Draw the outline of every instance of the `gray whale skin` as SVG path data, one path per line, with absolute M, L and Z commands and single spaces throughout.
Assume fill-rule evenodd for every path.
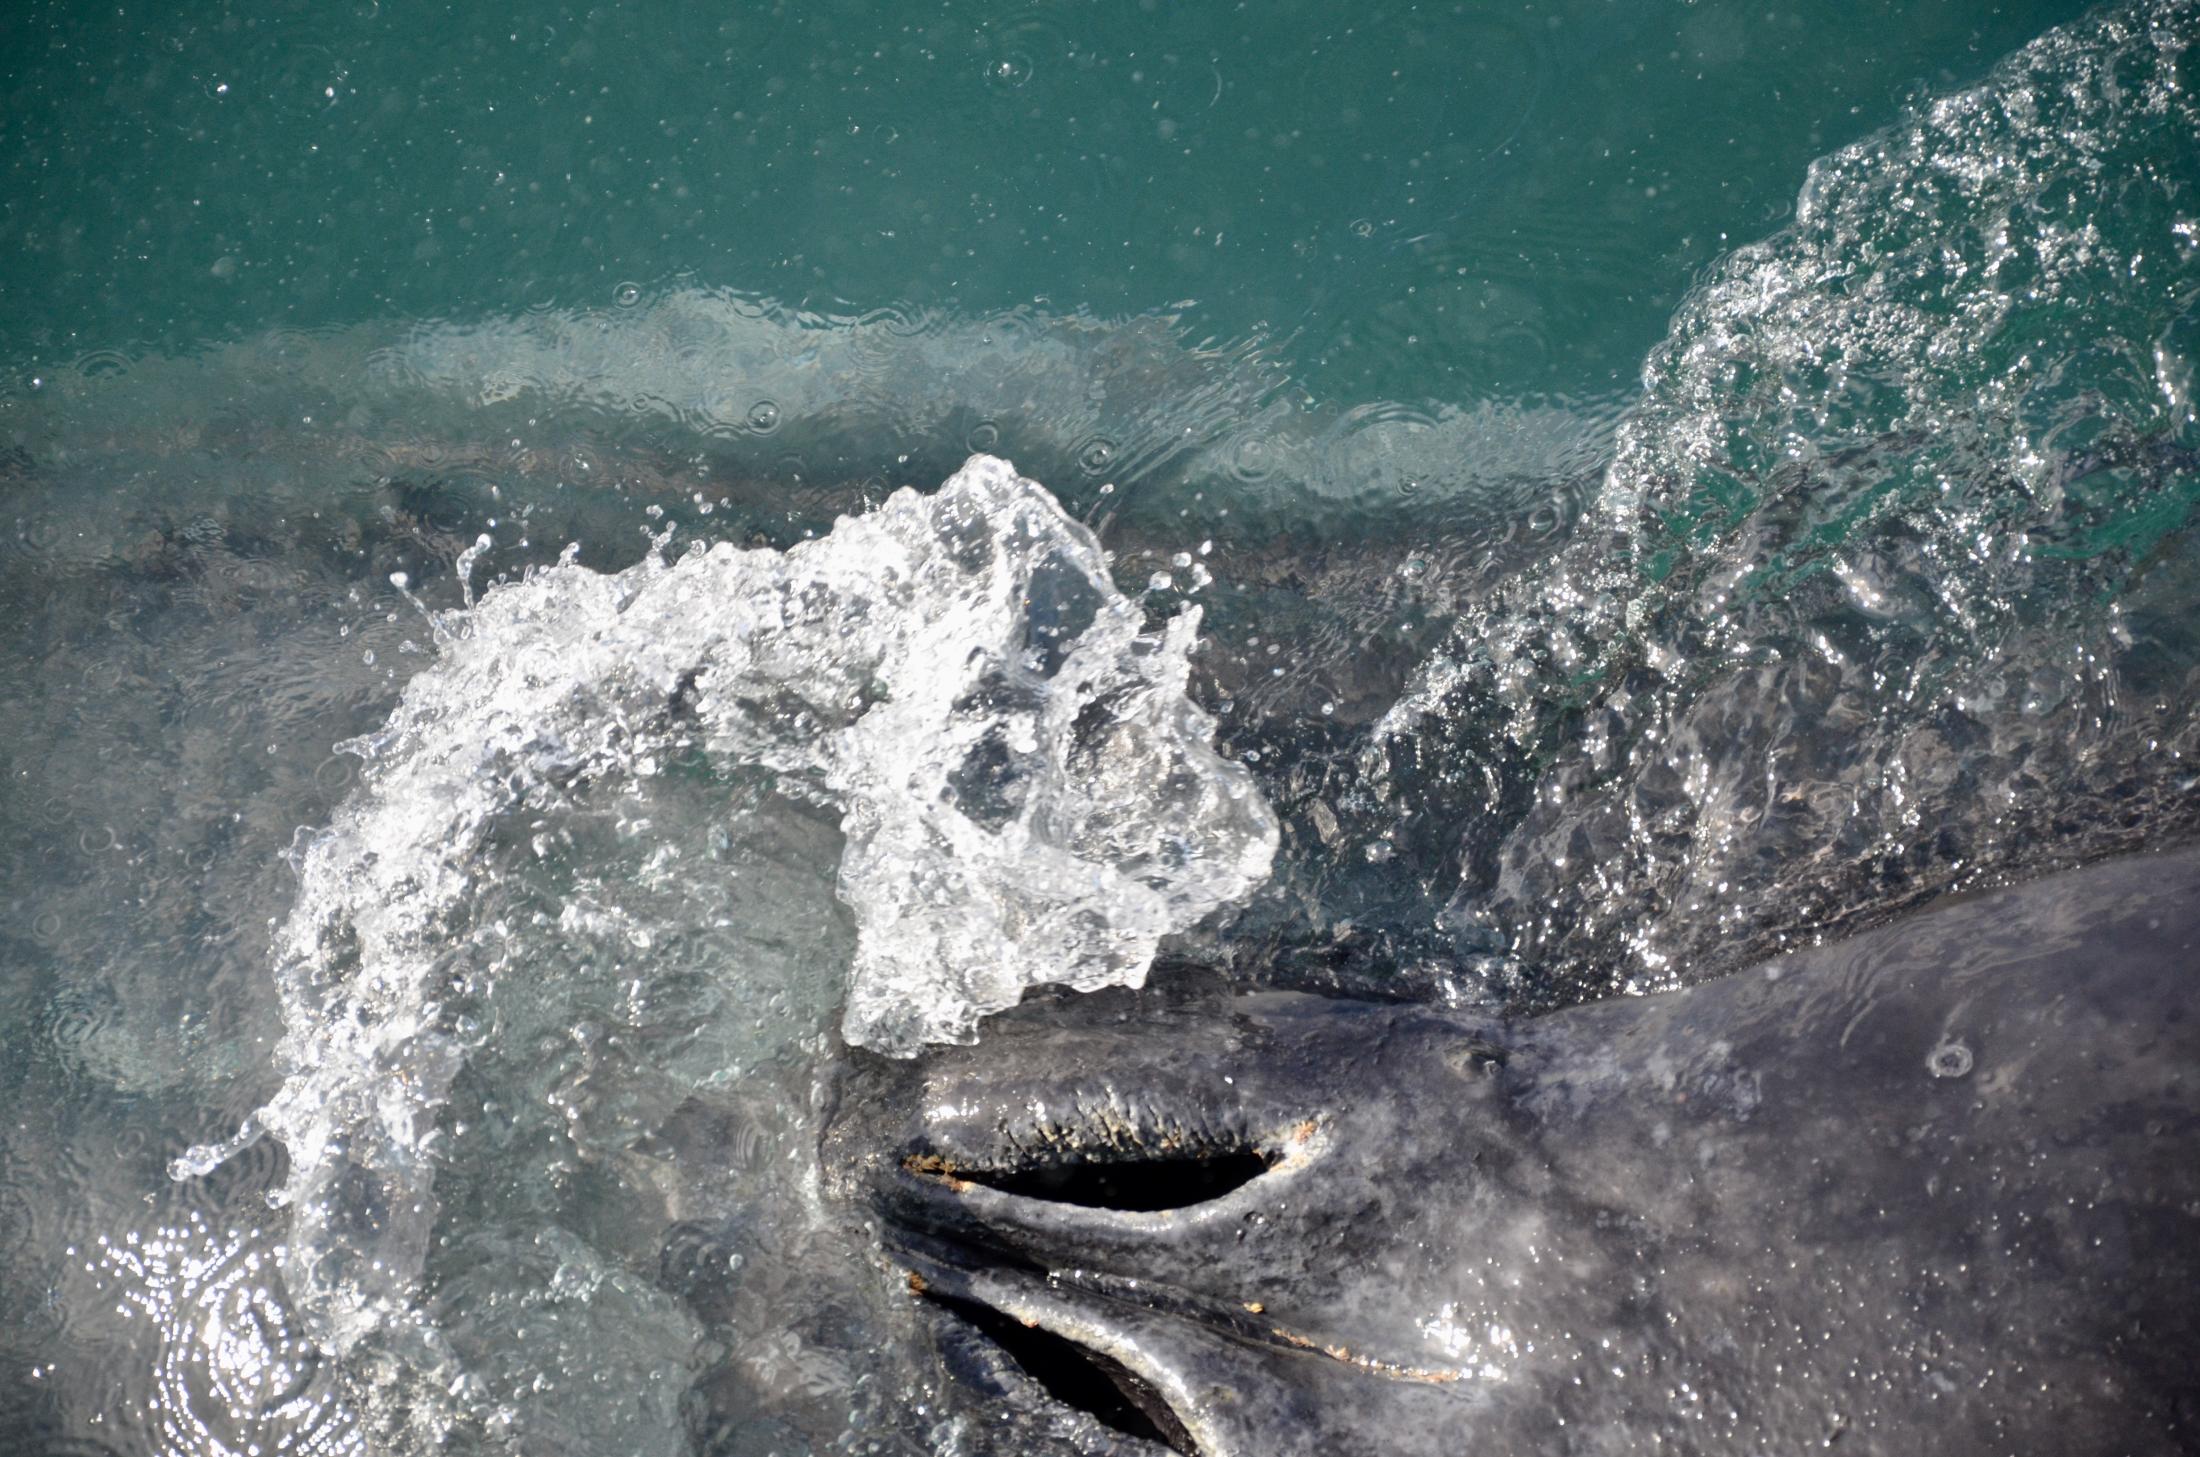
M 2098 865 L 1923 912 L 1869 933 L 1677 993 L 1607 1001 L 1527 1020 L 1278 994 L 1231 995 L 1169 976 L 1145 992 L 1043 997 L 989 1022 L 978 1044 L 907 1063 L 853 1053 L 825 1142 L 829 1184 L 879 1235 L 939 1356 L 943 1407 L 976 1453 L 1200 1453 L 1210 1457 L 1603 1453 L 2144 1454 L 2200 1451 L 2200 1016 L 2200 847 Z

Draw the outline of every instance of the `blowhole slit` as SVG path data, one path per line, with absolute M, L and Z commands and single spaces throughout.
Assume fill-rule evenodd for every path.
M 1198 1457 L 1199 1449 L 1175 1411 L 1150 1383 L 1116 1360 L 1059 1334 L 1021 1321 L 982 1303 L 928 1291 L 923 1295 L 978 1330 L 1055 1400 L 1082 1412 L 1116 1433 L 1156 1444 L 1189 1457 Z

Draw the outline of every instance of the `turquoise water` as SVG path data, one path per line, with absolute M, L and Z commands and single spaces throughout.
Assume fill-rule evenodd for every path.
M 1885 124 L 1908 97 L 1974 81 L 1999 57 L 2083 9 L 2076 4 L 1646 5 L 1139 5 L 414 7 L 347 1 L 262 7 L 15 5 L 0 23 L 8 96 L 0 225 L 7 256 L 0 336 L 10 368 L 61 366 L 93 350 L 177 349 L 240 331 L 599 305 L 679 280 L 746 290 L 817 312 L 941 308 L 977 318 L 1020 305 L 1115 316 L 1184 306 L 1195 336 L 1285 338 L 1294 376 L 1325 397 L 1419 399 L 1626 390 L 1698 269 L 1786 221 L 1808 162 Z
M 1020 945 L 1050 977 L 1116 978 L 1149 946 L 1240 982 L 1538 1006 L 1693 982 L 1947 894 L 2193 833 L 2200 796 L 2200 118 L 2191 3 L 2037 6 L 885 7 L 417 11 L 349 1 L 251 11 L 12 6 L 0 29 L 0 1190 L 0 1445 L 30 1453 L 984 1452 L 982 1415 L 956 1410 L 863 1241 L 816 1198 L 817 1091 L 845 1032 L 955 1024 L 965 990 L 904 981 L 874 934 L 914 886 L 948 923 L 1069 924 Z M 833 522 L 940 483 L 976 450 L 1036 479 L 1017 532 L 892 517 L 944 555 L 876 598 L 897 546 Z M 1112 890 L 1090 903 L 976 837 L 1071 790 L 1121 823 L 1058 835 Z M 782 593 L 831 628 L 731 669 L 741 602 Z M 1107 703 L 1048 719 L 1050 661 L 1082 641 L 1123 656 Z M 954 794 L 951 816 L 901 816 L 902 745 Z M 1196 928 L 1168 918 L 1207 893 L 1258 862 L 1268 877 Z M 603 623 L 668 600 L 650 634 L 606 644 Z M 772 553 L 728 565 L 682 560 L 691 542 Z M 995 668 L 959 683 L 931 633 Z

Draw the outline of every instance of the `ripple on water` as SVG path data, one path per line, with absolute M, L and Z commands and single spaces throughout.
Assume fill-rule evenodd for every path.
M 1443 465 L 1424 448 L 1416 448 L 1437 425 L 1435 417 L 1423 410 L 1397 402 L 1375 402 L 1350 409 L 1333 425 L 1322 440 L 1320 478 L 1324 494 L 1331 502 L 1384 511 L 1420 494 L 1434 483 L 1433 473 Z
M 42 1014 L 42 1041 L 47 1053 L 70 1081 L 105 1081 L 103 1074 L 114 1062 L 106 1044 L 115 1033 L 121 1006 L 114 988 L 102 980 L 77 981 L 57 989 L 48 1000 Z M 52 933 L 58 938 L 60 931 L 58 916 Z
M 356 1420 L 336 1392 L 334 1372 L 293 1317 L 276 1271 L 276 1253 L 264 1235 L 217 1227 L 195 1210 L 171 1225 L 96 1236 L 86 1248 L 71 1252 L 84 1263 L 96 1296 L 119 1312 L 136 1338 L 102 1418 L 136 1427 L 167 1457 L 248 1457 L 260 1453 L 294 1454 L 298 1457 L 346 1457 L 366 1451 Z
M 1078 448 L 1077 457 L 1079 466 L 1086 475 L 1094 477 L 1106 474 L 1117 458 L 1118 448 L 1113 440 L 1105 436 L 1092 436 Z
M 187 1211 L 210 1222 L 229 1216 L 231 1211 L 277 1207 L 289 1164 L 287 1151 L 278 1139 L 262 1138 L 237 1151 L 207 1173 L 179 1184 L 173 1197 Z M 171 1168 L 178 1157 L 187 1154 L 186 1142 L 178 1137 L 165 1144 L 161 1156 Z M 224 1131 L 238 1127 L 239 1118 L 225 1118 L 217 1126 Z
M 1032 59 L 1020 50 L 990 55 L 984 59 L 985 75 L 990 84 L 1007 89 L 1021 89 L 1030 81 L 1034 67 Z
M 74 361 L 72 368 L 81 376 L 87 379 L 109 379 L 118 377 L 128 372 L 131 364 L 129 357 L 119 350 L 103 349 L 88 352 Z
M 973 34 L 972 46 L 980 73 L 987 87 L 1006 99 L 1029 88 L 1035 79 L 1044 76 L 1058 77 L 1073 46 L 1072 35 L 1054 6 L 1037 5 L 1013 10 L 990 19 Z
M 35 1186 L 31 1175 L 0 1145 L 0 1332 L 0 1348 L 28 1349 L 33 1342 L 46 1347 L 61 1322 L 58 1306 L 44 1272 L 50 1262 L 36 1258 L 41 1231 L 37 1227 L 37 1209 L 30 1192 Z M 6 1431 L 4 1420 L 0 1420 L 0 1434 Z
M 1241 433 L 1225 449 L 1224 456 L 1226 467 L 1232 479 L 1243 485 L 1257 485 L 1270 479 L 1279 465 L 1280 449 L 1270 430 L 1256 429 Z

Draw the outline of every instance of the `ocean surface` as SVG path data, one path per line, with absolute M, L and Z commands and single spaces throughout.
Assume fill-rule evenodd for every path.
M 1961 893 L 2200 831 L 2200 2 L 2078 4 L 956 5 L 417 7 L 343 0 L 308 7 L 10 5 L 0 27 L 0 1450 L 33 1456 L 956 1453 L 970 1443 L 866 1238 L 819 1191 L 815 1144 L 835 1058 L 970 1038 L 1029 985 L 1173 975 L 1524 1010 L 1680 986 Z

